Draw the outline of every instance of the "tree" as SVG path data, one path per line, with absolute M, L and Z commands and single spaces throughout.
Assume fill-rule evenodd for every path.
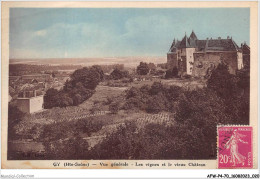
M 163 91 L 163 86 L 161 82 L 154 82 L 151 87 L 150 92 L 152 95 L 156 95 L 157 94 L 161 91 Z
M 45 109 L 49 109 L 55 106 L 56 106 L 56 95 L 58 94 L 58 90 L 54 89 L 55 88 L 51 88 L 47 90 L 44 96 L 44 107 Z
M 114 69 L 112 73 L 109 75 L 113 78 L 111 79 L 117 80 L 128 77 L 129 76 L 128 71 L 126 71 L 120 70 L 116 68 L 117 69 Z
M 81 103 L 92 96 L 95 91 L 95 89 L 99 82 L 104 79 L 104 74 L 100 66 L 96 65 L 93 66 L 89 68 L 85 67 L 81 69 L 76 70 L 71 76 L 71 80 L 66 81 L 64 86 L 62 90 L 58 91 L 58 90 L 52 88 L 48 90 L 47 91 L 44 97 L 44 108 L 48 109 L 56 106 L 57 107 L 64 107 L 68 106 L 77 105 Z
M 101 67 L 102 66 L 97 65 L 93 65 L 91 68 L 99 74 L 100 81 L 103 81 L 104 77 L 104 73 Z
M 148 98 L 147 104 L 146 107 L 146 111 L 149 113 L 158 113 L 162 111 L 166 111 L 167 109 L 166 105 L 168 101 L 167 100 L 163 94 L 161 93 L 159 94 L 158 94 Z
M 70 137 L 69 139 L 65 140 L 61 140 L 53 141 L 49 142 L 45 141 L 43 143 L 45 147 L 45 149 L 46 159 L 65 160 L 74 160 L 87 159 L 89 158 L 88 154 L 88 150 L 89 146 L 87 141 L 83 139 L 79 136 L 75 136 L 77 137 Z
M 178 75 L 178 68 L 176 67 L 171 68 L 173 69 L 168 69 L 166 72 L 165 78 L 168 79 L 168 78 L 177 77 Z
M 8 107 L 8 137 L 9 141 L 11 139 L 15 139 L 17 137 L 15 127 L 22 119 L 24 117 L 25 113 L 24 113 L 17 108 L 16 106 L 12 105 L 9 104 Z
M 214 90 L 221 98 L 226 99 L 230 99 L 234 94 L 236 90 L 236 85 L 234 81 L 233 75 L 230 74 L 227 65 L 221 62 L 215 70 L 214 69 L 210 77 L 207 82 L 207 87 L 210 89 Z
M 139 66 L 137 66 L 137 73 L 140 75 L 147 75 L 148 74 L 150 69 L 149 68 L 148 64 L 144 62 L 140 62 Z
M 156 67 L 154 63 L 149 63 L 148 65 L 149 69 L 154 70 L 156 69 Z
M 115 102 L 114 102 L 110 104 L 109 107 L 109 111 L 113 114 L 117 114 L 119 110 L 119 103 Z
M 71 76 L 71 81 L 72 85 L 74 85 L 79 82 L 81 82 L 85 88 L 94 90 L 98 84 L 101 80 L 102 77 L 100 76 L 101 72 L 99 68 L 97 67 L 93 67 L 89 68 L 85 67 L 84 68 L 76 70 Z

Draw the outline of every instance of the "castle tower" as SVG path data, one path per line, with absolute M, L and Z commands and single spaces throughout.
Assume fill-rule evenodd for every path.
M 186 32 L 179 46 L 181 52 L 180 53 L 180 59 L 178 63 L 180 68 L 179 67 L 179 71 L 183 74 L 192 75 L 193 65 L 194 59 L 193 54 L 195 51 L 197 37 L 195 33 L 193 31 L 188 39 Z

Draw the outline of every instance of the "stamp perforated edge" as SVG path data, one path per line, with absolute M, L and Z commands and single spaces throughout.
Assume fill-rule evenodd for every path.
M 253 137 L 253 129 L 254 127 L 250 125 L 236 124 L 219 124 L 221 125 L 217 125 L 216 130 L 217 130 L 216 133 L 217 133 L 216 138 L 216 152 L 217 150 L 216 155 L 217 155 L 216 158 L 216 163 L 217 169 L 253 169 L 254 167 L 255 159 L 256 161 L 253 149 L 253 142 L 254 144 Z M 218 141 L 219 137 L 218 133 L 218 129 L 221 127 L 250 127 L 252 128 L 251 141 L 252 157 L 253 158 L 252 167 L 237 167 L 223 168 L 219 168 L 219 158 Z

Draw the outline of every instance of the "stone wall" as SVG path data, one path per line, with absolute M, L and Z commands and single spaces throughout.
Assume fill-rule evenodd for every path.
M 33 113 L 39 111 L 43 109 L 43 96 L 38 96 L 36 97 L 30 98 L 30 113 Z
M 199 77 L 203 77 L 207 75 L 208 69 L 210 69 L 216 67 L 220 62 L 220 57 L 219 55 L 203 53 L 194 53 L 194 58 L 193 71 L 192 76 Z
M 244 68 L 249 69 L 250 69 L 250 54 L 243 54 L 243 64 Z
M 194 59 L 194 55 L 193 55 L 195 51 L 195 48 L 186 48 L 186 72 L 188 75 L 192 75 L 193 67 Z
M 243 61 L 243 57 L 242 52 L 237 52 L 237 60 L 238 66 L 238 70 L 242 69 L 244 66 Z
M 194 60 L 193 71 L 192 75 L 198 77 L 202 77 L 207 75 L 208 70 L 212 70 L 212 68 L 217 67 L 218 64 L 222 61 L 228 65 L 229 67 L 229 72 L 232 74 L 236 74 L 236 72 L 238 68 L 238 59 L 237 61 L 238 56 L 237 52 L 233 51 L 235 52 L 205 52 L 207 53 L 200 52 L 194 53 Z
M 17 104 L 16 104 L 19 110 L 25 113 L 30 113 L 30 102 L 29 98 L 18 98 L 17 100 Z
M 168 53 L 167 56 L 167 67 L 168 69 L 172 69 L 174 67 L 178 67 L 177 54 L 178 53 Z
M 188 74 L 187 73 L 187 63 L 186 56 L 181 56 L 181 58 L 182 59 L 178 60 L 178 75 L 181 76 Z

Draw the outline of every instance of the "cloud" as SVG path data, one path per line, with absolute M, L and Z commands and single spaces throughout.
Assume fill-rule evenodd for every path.
M 232 35 L 227 33 L 232 32 L 234 39 L 239 39 L 246 40 L 244 36 L 241 37 L 241 28 L 244 34 L 249 34 L 248 31 L 247 23 L 241 23 L 241 18 L 234 18 L 239 20 L 231 26 L 226 26 L 231 20 L 226 20 L 222 23 L 223 13 L 215 13 L 211 10 L 206 10 L 208 13 L 203 10 L 190 9 L 188 10 L 170 9 L 162 10 L 130 10 L 137 13 L 131 14 L 129 10 L 110 11 L 102 13 L 104 10 L 97 11 L 90 13 L 89 8 L 82 14 L 83 10 L 72 12 L 73 16 L 69 16 L 61 10 L 59 13 L 49 10 L 48 13 L 41 13 L 36 16 L 25 16 L 17 21 L 13 18 L 12 29 L 10 29 L 10 56 L 13 58 L 33 58 L 40 57 L 44 58 L 81 57 L 104 57 L 127 56 L 165 56 L 174 37 L 181 40 L 186 30 L 188 36 L 192 29 L 193 29 L 199 38 L 204 39 L 208 37 Z M 229 12 L 236 15 L 239 13 Z M 64 12 L 69 12 L 69 10 L 64 10 Z M 48 20 L 51 16 L 53 20 Z
M 46 34 L 46 30 L 38 30 L 40 31 L 36 31 L 34 34 L 37 36 L 45 36 Z
M 148 16 L 136 16 L 128 19 L 122 24 L 123 30 L 118 32 L 118 26 L 112 24 L 108 26 L 98 22 L 90 23 L 77 23 L 73 24 L 65 23 L 57 23 L 52 25 L 47 28 L 30 32 L 26 32 L 26 38 L 24 39 L 20 37 L 20 50 L 25 49 L 26 52 L 31 50 L 40 54 L 44 57 L 82 57 L 118 56 L 137 56 L 142 55 L 146 56 L 153 55 L 165 55 L 169 47 L 173 37 L 172 38 L 173 33 L 179 32 L 184 33 L 176 24 L 176 20 L 162 15 L 152 15 Z M 14 53 L 18 55 L 22 53 Z

